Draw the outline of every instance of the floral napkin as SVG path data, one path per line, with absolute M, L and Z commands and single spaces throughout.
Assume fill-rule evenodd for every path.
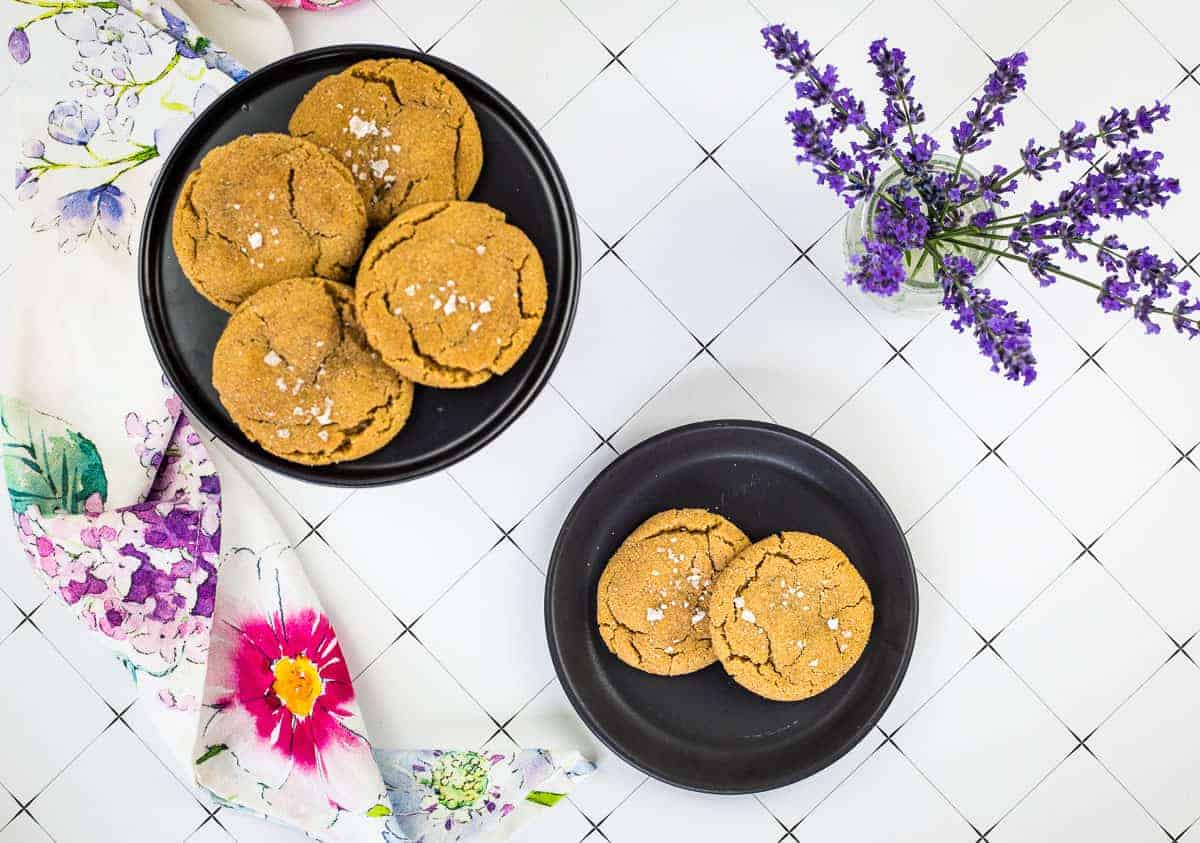
M 394 751 L 372 748 L 335 630 L 274 518 L 238 470 L 208 450 L 162 377 L 142 327 L 135 258 L 139 214 L 161 160 L 197 112 L 254 68 L 292 50 L 286 27 L 261 0 L 0 0 L 16 108 L 3 129 L 17 155 L 15 197 L 33 232 L 19 240 L 0 324 L 0 455 L 19 537 L 40 579 L 132 673 L 142 702 L 186 775 L 222 804 L 262 815 L 330 841 L 416 841 L 499 840 L 558 800 L 593 767 L 575 754 L 530 750 L 507 755 L 441 750 Z M 292 0 L 275 4 L 319 8 L 339 2 Z

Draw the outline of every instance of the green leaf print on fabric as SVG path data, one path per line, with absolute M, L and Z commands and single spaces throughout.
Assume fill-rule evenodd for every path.
M 552 807 L 568 795 L 567 794 L 533 790 L 527 795 L 526 800 L 542 806 Z
M 61 419 L 35 410 L 14 399 L 0 397 L 0 442 L 7 485 L 13 509 L 23 513 L 32 503 L 46 516 L 66 511 L 73 514 L 82 513 L 89 497 L 96 494 L 102 504 L 107 495 L 107 481 L 101 457 L 93 441 L 69 428 Z

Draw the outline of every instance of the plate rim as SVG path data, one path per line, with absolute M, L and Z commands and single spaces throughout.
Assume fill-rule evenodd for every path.
M 524 390 L 494 424 L 469 434 L 461 445 L 433 450 L 413 466 L 400 471 L 382 469 L 364 474 L 348 474 L 339 470 L 343 463 L 309 467 L 274 456 L 249 440 L 229 438 L 217 431 L 222 427 L 209 412 L 200 410 L 176 385 L 185 369 L 176 363 L 163 316 L 165 310 L 151 257 L 170 248 L 165 242 L 156 249 L 148 246 L 151 229 L 163 214 L 167 182 L 163 175 L 201 129 L 202 112 L 183 132 L 157 172 L 143 212 L 138 249 L 138 292 L 147 338 L 165 377 L 189 416 L 214 433 L 220 442 L 257 466 L 296 479 L 325 486 L 348 488 L 382 487 L 412 481 L 458 464 L 488 446 L 522 416 L 545 389 L 564 354 L 578 312 L 583 265 L 578 216 L 562 169 L 539 130 L 503 93 L 475 74 L 446 59 L 399 46 L 364 42 L 355 42 L 325 46 L 290 54 L 263 66 L 221 93 L 208 108 L 213 109 L 225 99 L 234 100 L 243 85 L 293 64 L 345 56 L 354 61 L 385 57 L 404 58 L 427 64 L 447 76 L 457 75 L 489 96 L 505 118 L 519 130 L 546 165 L 543 174 L 563 214 L 565 282 L 562 287 L 563 319 L 555 335 L 551 337 L 546 362 L 530 379 Z
M 547 564 L 543 603 L 544 622 L 548 648 L 557 679 L 572 707 L 592 735 L 624 761 L 644 774 L 669 785 L 693 792 L 720 795 L 750 795 L 782 788 L 810 777 L 834 764 L 869 736 L 893 701 L 908 671 L 915 647 L 920 611 L 918 574 L 906 534 L 890 505 L 880 491 L 860 469 L 835 449 L 814 437 L 780 424 L 749 419 L 723 418 L 688 423 L 658 433 L 641 441 L 618 456 L 598 473 L 579 494 L 563 521 Z M 818 765 L 801 768 L 776 776 L 765 786 L 708 787 L 676 779 L 650 767 L 625 751 L 592 715 L 567 677 L 554 631 L 553 585 L 558 574 L 563 551 L 564 536 L 580 517 L 580 506 L 601 480 L 625 460 L 664 441 L 684 436 L 698 431 L 739 429 L 755 433 L 768 433 L 787 437 L 823 453 L 860 482 L 882 507 L 904 550 L 903 557 L 897 563 L 908 569 L 913 610 L 900 664 L 886 692 L 871 714 L 843 745 Z

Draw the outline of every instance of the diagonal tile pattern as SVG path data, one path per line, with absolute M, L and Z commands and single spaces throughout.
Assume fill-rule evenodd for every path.
M 1200 842 L 1200 746 L 1194 719 L 1200 696 L 1195 509 L 1200 497 L 1200 350 L 1171 336 L 1148 337 L 1123 314 L 1106 315 L 1067 282 L 1043 289 L 1016 263 L 996 267 L 987 283 L 1031 320 L 1042 366 L 1037 387 L 1026 391 L 995 378 L 943 316 L 892 314 L 844 287 L 843 205 L 795 163 L 784 115 L 793 102 L 790 87 L 759 48 L 758 26 L 787 19 L 877 111 L 877 82 L 863 60 L 868 42 L 883 35 L 910 53 L 932 127 L 958 118 L 996 57 L 1023 48 L 1032 54 L 1027 95 L 1006 109 L 1006 129 L 977 162 L 1006 162 L 1029 135 L 1045 136 L 1109 107 L 1165 99 L 1173 118 L 1152 140 L 1185 190 L 1162 214 L 1119 230 L 1196 268 L 1200 109 L 1200 6 L 1190 0 L 499 0 L 363 0 L 346 10 L 285 14 L 299 48 L 353 40 L 431 49 L 495 82 L 542 129 L 573 189 L 586 261 L 581 306 L 569 347 L 547 390 L 515 427 L 467 464 L 399 488 L 353 491 L 307 485 L 241 462 L 298 550 L 340 629 L 372 734 L 380 745 L 577 746 L 601 764 L 597 777 L 522 839 L 527 843 L 636 843 L 648 839 L 961 843 L 1088 839 L 1100 843 Z M 552 675 L 541 625 L 542 582 L 559 526 L 579 493 L 619 452 L 674 424 L 724 415 L 768 419 L 817 435 L 856 461 L 884 492 L 907 529 L 920 574 L 921 617 L 913 666 L 878 730 L 830 768 L 798 784 L 756 797 L 702 798 L 648 780 L 589 735 Z M 0 530 L 0 669 L 10 680 L 0 698 L 0 843 L 74 843 L 86 840 L 299 841 L 298 835 L 226 809 L 205 808 L 168 769 L 118 665 L 103 659 L 38 585 L 8 530 Z M 107 792 L 110 758 L 154 800 L 146 816 L 93 809 L 128 797 Z M 1077 172 L 1063 173 L 1020 195 L 1047 201 Z M 0 102 L 7 102 L 8 64 L 0 61 Z M 14 224 L 6 188 L 0 224 Z

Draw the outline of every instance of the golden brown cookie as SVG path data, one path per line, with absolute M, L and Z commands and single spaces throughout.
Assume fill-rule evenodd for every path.
M 272 454 L 294 462 L 313 466 L 360 458 L 386 445 L 407 422 L 413 398 L 413 385 L 381 362 L 368 346 L 354 315 L 353 291 L 347 286 L 317 278 L 299 278 L 282 281 L 251 296 L 234 312 L 216 346 L 213 361 L 213 382 L 225 407 L 245 434 Z
M 539 252 L 524 233 L 506 222 L 503 213 L 482 203 L 452 202 L 427 204 L 404 212 L 375 237 L 364 255 L 356 281 L 358 314 L 371 344 L 400 374 L 426 386 L 451 388 L 475 386 L 509 370 L 529 346 L 540 325 L 547 302 L 547 284 Z
M 475 116 L 459 89 L 442 74 L 425 64 L 402 58 L 361 61 L 340 73 L 323 78 L 305 96 L 290 118 L 289 133 L 311 140 L 332 153 L 350 169 L 366 205 L 369 222 L 374 226 L 383 226 L 405 209 L 429 202 L 467 198 L 478 180 L 483 160 L 482 140 Z
M 172 242 L 183 272 L 201 294 L 223 310 L 231 311 L 256 291 L 283 279 L 317 275 L 334 280 L 348 280 L 363 247 L 367 222 L 362 201 L 347 169 L 312 143 L 286 135 L 266 133 L 241 137 L 209 152 L 185 182 L 174 212 Z
M 669 676 L 689 673 L 712 664 L 715 658 L 710 641 L 708 612 L 709 596 L 716 575 L 738 553 L 749 545 L 749 539 L 727 519 L 702 509 L 669 510 L 651 517 L 627 537 L 602 572 L 598 589 L 597 620 L 601 636 L 610 650 L 625 663 L 649 673 Z
M 718 579 L 711 598 L 713 649 L 728 673 L 742 686 L 767 699 L 786 701 L 803 700 L 833 686 L 855 664 L 865 649 L 874 619 L 870 591 L 856 568 L 839 548 L 819 536 L 797 532 L 783 532 L 752 545 L 732 560 Z

